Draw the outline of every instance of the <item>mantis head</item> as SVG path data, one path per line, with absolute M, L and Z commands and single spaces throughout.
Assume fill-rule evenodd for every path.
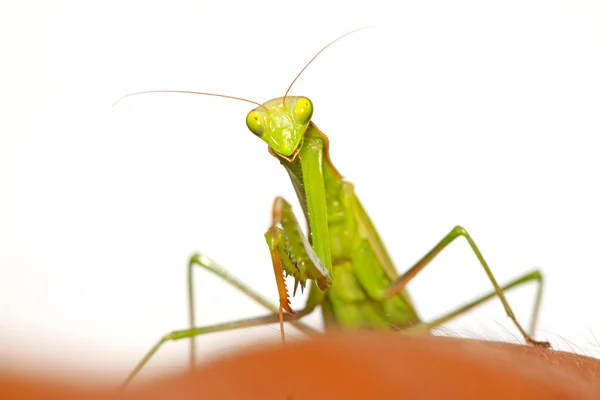
M 326 49 L 343 38 L 355 32 L 372 27 L 363 27 L 344 34 L 331 42 L 320 50 L 304 67 L 294 79 L 283 96 L 266 102 L 262 104 L 244 98 L 213 93 L 179 90 L 153 90 L 133 93 L 123 96 L 114 103 L 113 107 L 123 99 L 133 95 L 152 93 L 183 93 L 227 98 L 252 103 L 258 106 L 247 114 L 246 122 L 250 131 L 267 143 L 272 153 L 286 159 L 291 162 L 295 159 L 302 144 L 305 133 L 309 125 L 313 112 L 312 102 L 307 97 L 287 96 L 291 88 L 307 67 Z
M 307 97 L 289 96 L 274 99 L 267 102 L 249 112 L 246 119 L 246 123 L 251 132 L 267 143 L 272 151 L 281 156 L 289 160 L 293 160 L 302 144 L 303 139 L 313 113 L 313 106 L 311 101 Z

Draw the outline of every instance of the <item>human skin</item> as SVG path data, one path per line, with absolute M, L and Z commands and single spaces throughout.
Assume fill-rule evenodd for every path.
M 316 338 L 250 349 L 195 368 L 192 372 L 184 372 L 172 377 L 130 387 L 120 392 L 113 389 L 86 389 L 46 383 L 40 380 L 0 376 L 0 399 L 114 399 L 242 399 L 318 400 L 323 399 L 539 399 L 600 399 L 600 360 L 574 354 L 540 348 L 475 340 L 435 337 L 408 337 L 396 334 L 368 332 L 364 333 L 326 335 Z

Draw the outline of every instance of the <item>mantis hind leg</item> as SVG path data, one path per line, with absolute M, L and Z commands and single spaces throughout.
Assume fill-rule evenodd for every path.
M 161 337 L 157 343 L 152 347 L 138 363 L 123 383 L 121 388 L 125 388 L 151 358 L 162 346 L 166 342 L 190 338 L 205 334 L 256 326 L 275 323 L 279 321 L 280 317 L 279 313 L 273 313 L 261 317 L 251 318 L 228 322 L 209 326 L 192 328 L 183 330 L 173 331 Z M 290 314 L 283 315 L 283 320 L 289 322 L 295 322 L 312 311 L 305 309 L 294 315 Z
M 283 322 L 287 321 L 306 334 L 314 334 L 319 332 L 298 320 L 311 313 L 317 305 L 321 304 L 323 296 L 322 291 L 331 284 L 331 280 L 303 234 L 288 203 L 279 196 L 274 202 L 272 224 L 265 236 L 270 249 L 277 284 L 280 296 L 280 306 L 274 305 L 261 295 L 229 273 L 216 262 L 204 255 L 197 253 L 192 256 L 188 264 L 188 277 L 189 329 L 172 332 L 162 337 L 146 354 L 126 379 L 123 386 L 128 384 L 165 342 L 190 338 L 190 368 L 195 364 L 195 337 L 199 335 L 277 322 L 282 326 L 282 338 L 283 336 Z M 213 273 L 274 313 L 263 317 L 246 319 L 204 327 L 195 327 L 195 314 L 193 276 L 194 267 L 200 267 Z M 295 313 L 289 306 L 284 279 L 284 271 L 288 274 L 294 275 L 303 288 L 306 279 L 314 280 L 310 287 L 309 295 L 305 308 Z M 292 314 L 283 315 L 282 307 Z M 302 271 L 301 277 L 297 274 Z
M 272 312 L 279 312 L 279 306 L 272 303 L 263 296 L 238 279 L 227 271 L 215 261 L 204 255 L 199 253 L 195 253 L 191 257 L 188 264 L 188 274 L 187 278 L 188 284 L 188 301 L 189 319 L 190 331 L 196 326 L 195 321 L 195 307 L 194 296 L 193 271 L 196 266 L 211 272 L 221 278 L 226 282 L 235 287 L 252 299 L 263 306 L 268 310 Z M 191 368 L 196 364 L 196 351 L 195 340 L 196 334 L 190 337 L 190 352 L 189 363 Z M 301 331 L 307 334 L 314 334 L 318 331 L 299 321 L 292 321 L 291 324 Z
M 191 257 L 188 268 L 188 299 L 190 303 L 190 322 L 194 326 L 194 303 L 192 275 L 193 266 L 198 266 L 212 272 L 237 288 L 262 305 L 274 312 L 261 317 L 250 318 L 202 327 L 193 326 L 188 329 L 173 331 L 161 337 L 157 343 L 150 349 L 138 363 L 120 387 L 124 388 L 129 384 L 152 357 L 166 342 L 184 339 L 192 339 L 200 335 L 281 322 L 289 322 L 305 333 L 314 334 L 319 332 L 298 320 L 311 313 L 317 305 L 319 297 L 310 295 L 317 292 L 311 289 L 306 308 L 293 314 L 286 314 L 282 315 L 279 311 L 279 307 L 271 303 L 238 279 L 231 275 L 219 265 L 209 258 L 200 254 L 196 254 Z M 190 361 L 194 362 L 194 356 L 190 355 Z
M 484 259 L 480 251 L 466 230 L 459 226 L 457 226 L 448 234 L 429 252 L 405 273 L 396 280 L 388 291 L 388 296 L 392 296 L 400 292 L 406 285 L 411 280 L 434 258 L 447 246 L 457 238 L 463 236 L 468 242 L 471 248 L 475 254 L 494 288 L 494 292 L 475 301 L 444 317 L 433 322 L 450 319 L 492 297 L 497 296 L 503 305 L 508 317 L 511 319 L 528 344 L 546 347 L 550 347 L 549 343 L 534 340 L 522 327 L 515 316 L 504 294 L 504 289 L 498 284 L 487 263 Z M 541 295 L 541 274 L 534 272 L 531 276 L 527 275 L 510 283 L 506 286 L 513 287 L 526 282 L 537 279 L 540 283 L 540 287 L 536 300 L 532 324 L 535 326 Z
M 505 293 L 511 289 L 518 287 L 528 283 L 533 282 L 537 284 L 537 288 L 535 297 L 529 329 L 528 331 L 531 336 L 534 333 L 537 325 L 543 291 L 543 276 L 539 270 L 534 270 L 517 278 L 502 286 L 501 291 Z M 496 290 L 492 290 L 484 295 L 479 297 L 464 305 L 437 318 L 430 322 L 424 322 L 413 327 L 407 329 L 403 332 L 410 333 L 416 333 L 430 330 L 451 320 L 497 296 Z

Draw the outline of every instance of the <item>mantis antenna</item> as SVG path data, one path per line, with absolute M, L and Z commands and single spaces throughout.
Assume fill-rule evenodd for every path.
M 148 91 L 144 91 L 131 93 L 123 96 L 116 101 L 113 105 L 113 107 L 119 103 L 119 102 L 128 97 L 136 95 L 154 93 L 176 93 L 191 94 L 211 96 L 218 97 L 226 98 L 243 101 L 257 105 L 264 108 L 262 104 L 254 101 L 239 97 L 219 94 L 214 93 L 202 92 L 189 91 L 179 90 L 152 90 Z
M 119 98 L 112 106 L 112 107 L 116 106 L 119 102 L 128 97 L 141 94 L 160 93 L 175 93 L 192 94 L 226 98 L 247 102 L 256 105 L 260 107 L 265 108 L 262 104 L 251 100 L 239 97 L 207 92 L 201 92 L 181 90 L 151 90 L 147 91 L 143 91 L 130 93 Z M 284 94 L 282 102 L 284 106 L 287 97 L 291 89 L 297 80 L 312 62 L 325 50 L 335 43 L 349 35 L 362 30 L 369 29 L 376 29 L 379 27 L 373 26 L 366 26 L 351 31 L 335 39 L 325 46 L 318 52 L 315 55 L 302 69 L 293 80 Z
M 335 39 L 325 46 L 318 52 L 315 55 L 302 69 L 293 80 L 286 91 L 283 97 L 283 104 L 284 106 L 287 97 L 292 87 L 300 76 L 315 59 L 325 50 L 335 43 L 347 36 L 362 30 L 369 29 L 380 29 L 375 26 L 367 26 L 365 27 L 358 28 L 347 33 Z

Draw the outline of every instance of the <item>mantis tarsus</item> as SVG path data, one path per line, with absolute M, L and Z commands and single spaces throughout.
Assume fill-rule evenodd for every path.
M 191 256 L 188 267 L 188 292 L 190 328 L 172 332 L 164 336 L 141 360 L 125 381 L 126 386 L 164 342 L 190 338 L 190 367 L 195 364 L 195 337 L 204 334 L 271 323 L 280 322 L 283 336 L 283 321 L 289 322 L 305 333 L 312 334 L 316 332 L 300 320 L 321 305 L 325 328 L 392 330 L 409 332 L 429 330 L 496 296 L 528 344 L 549 347 L 549 343 L 536 341 L 532 337 L 537 321 L 543 288 L 541 271 L 535 270 L 517 278 L 503 286 L 499 285 L 475 243 L 464 228 L 456 226 L 423 257 L 402 275 L 398 275 L 378 233 L 354 191 L 353 185 L 342 177 L 330 160 L 328 139 L 311 120 L 314 105 L 307 97 L 287 96 L 295 81 L 321 52 L 353 31 L 338 38 L 319 51 L 298 74 L 283 96 L 262 104 L 241 98 L 210 93 L 168 90 L 159 90 L 149 92 L 179 92 L 225 97 L 249 102 L 258 106 L 247 114 L 246 123 L 251 132 L 268 144 L 269 151 L 287 170 L 303 210 L 308 227 L 308 239 L 303 233 L 291 207 L 281 196 L 273 202 L 271 226 L 264 235 L 271 254 L 279 294 L 280 304 L 276 306 L 232 275 L 209 257 L 198 253 Z M 461 236 L 466 239 L 493 286 L 493 290 L 461 307 L 429 322 L 422 321 L 404 287 L 450 243 Z M 195 267 L 200 267 L 217 275 L 272 312 L 263 316 L 196 328 L 194 313 L 194 292 L 192 276 Z M 529 333 L 522 327 L 515 317 L 504 295 L 505 291 L 531 281 L 538 283 Z M 294 294 L 299 285 L 304 290 L 307 280 L 311 280 L 306 306 L 298 312 L 291 309 L 284 275 L 295 277 Z

